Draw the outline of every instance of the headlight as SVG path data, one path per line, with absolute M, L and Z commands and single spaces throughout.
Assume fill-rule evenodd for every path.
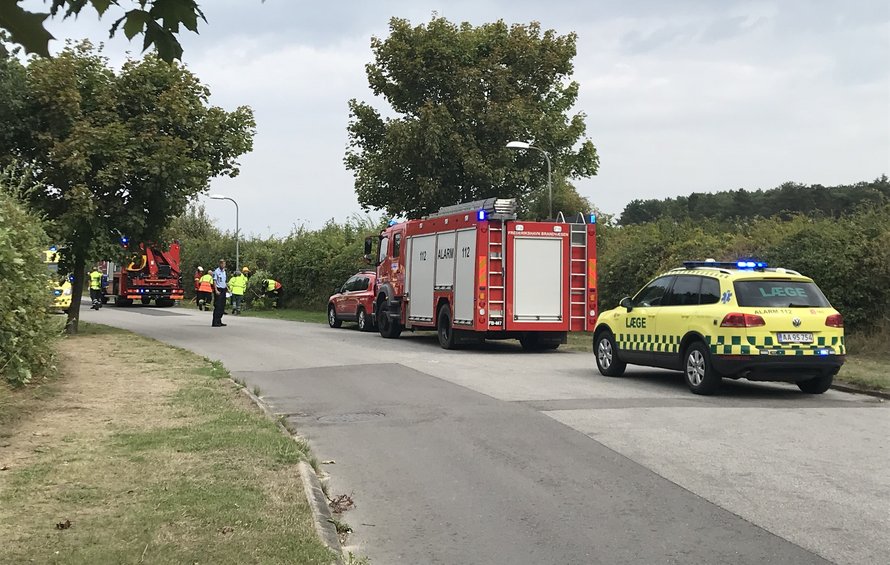
M 63 294 L 67 296 L 72 294 L 72 290 L 70 289 L 65 289 L 63 292 Z

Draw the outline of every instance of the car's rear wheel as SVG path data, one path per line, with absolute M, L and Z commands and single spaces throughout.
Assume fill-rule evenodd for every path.
M 608 331 L 603 331 L 594 338 L 593 350 L 594 350 L 598 370 L 602 375 L 613 377 L 621 376 L 624 372 L 626 368 L 626 363 L 620 360 L 618 356 L 613 334 Z
M 328 323 L 331 328 L 340 328 L 342 325 L 342 321 L 337 318 L 335 309 L 333 305 L 329 305 L 328 312 Z
M 796 384 L 801 391 L 808 394 L 822 394 L 830 388 L 833 381 L 833 375 L 826 375 L 802 381 L 798 381 Z
M 696 394 L 707 395 L 714 394 L 720 386 L 722 378 L 713 367 L 710 358 L 710 351 L 702 342 L 694 342 L 687 349 L 684 356 L 684 373 L 687 384 L 691 391 Z
M 364 308 L 360 307 L 357 314 L 357 322 L 359 330 L 364 332 L 372 330 L 371 318 L 365 312 Z

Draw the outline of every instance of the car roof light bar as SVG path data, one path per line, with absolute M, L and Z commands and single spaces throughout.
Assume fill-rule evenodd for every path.
M 706 267 L 722 269 L 755 270 L 762 271 L 768 267 L 767 262 L 748 260 L 738 260 L 740 261 L 729 262 L 707 261 L 683 261 L 684 267 L 688 269 Z

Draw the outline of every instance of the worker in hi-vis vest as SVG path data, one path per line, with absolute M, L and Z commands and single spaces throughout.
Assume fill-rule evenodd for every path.
M 228 281 L 229 288 L 232 294 L 231 301 L 232 309 L 232 313 L 237 316 L 241 312 L 243 296 L 247 288 L 249 268 L 245 266 L 241 270 L 241 272 L 236 272 Z
M 91 309 L 97 310 L 101 308 L 102 304 L 103 291 L 102 290 L 102 279 L 103 275 L 100 270 L 100 266 L 98 264 L 89 274 L 89 284 L 90 296 L 92 303 Z
M 264 290 L 264 295 L 274 299 L 274 306 L 279 309 L 281 306 L 283 292 L 282 285 L 277 281 L 273 279 L 267 279 L 262 282 L 262 287 Z
M 199 279 L 197 295 L 197 303 L 199 310 L 205 311 L 210 309 L 209 306 L 212 300 L 213 284 L 213 276 L 209 273 L 205 272 Z

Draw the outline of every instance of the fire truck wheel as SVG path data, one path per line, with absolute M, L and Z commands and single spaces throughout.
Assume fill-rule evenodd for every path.
M 545 349 L 546 345 L 539 334 L 535 332 L 525 332 L 520 336 L 519 341 L 524 351 L 540 351 Z
M 378 305 L 377 325 L 379 332 L 382 337 L 391 339 L 398 338 L 403 330 L 400 322 L 392 319 L 389 315 L 388 309 L 384 307 L 384 302 Z
M 449 305 L 445 303 L 439 310 L 437 321 L 437 330 L 438 340 L 441 347 L 447 350 L 456 349 L 456 342 L 455 333 L 452 324 L 451 309 Z
M 109 300 L 108 296 L 104 296 L 101 298 L 102 304 L 107 304 Z
M 330 305 L 328 309 L 328 323 L 331 328 L 340 328 L 342 325 L 342 320 L 337 319 L 335 309 L 333 305 Z
M 616 377 L 622 375 L 626 368 L 626 363 L 620 360 L 617 355 L 617 348 L 612 333 L 608 331 L 603 331 L 595 336 L 594 340 L 593 349 L 595 355 L 597 367 L 599 371 L 602 375 Z
M 141 297 L 141 302 L 143 305 L 147 305 L 150 304 L 151 300 L 151 298 L 147 296 Z
M 118 306 L 128 306 L 132 305 L 133 301 L 132 299 L 123 298 L 119 297 L 115 297 L 115 305 Z
M 371 331 L 373 328 L 371 317 L 367 315 L 364 308 L 359 307 L 357 315 L 357 319 L 358 329 L 363 332 Z

